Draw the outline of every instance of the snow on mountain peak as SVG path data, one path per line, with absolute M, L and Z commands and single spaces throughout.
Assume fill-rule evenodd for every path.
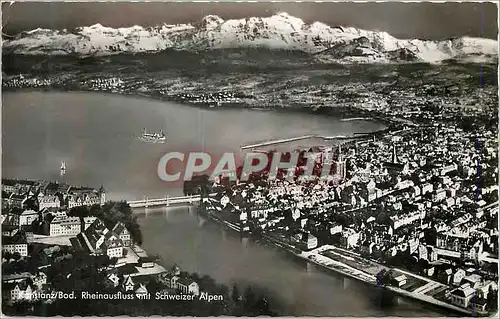
M 285 18 L 296 18 L 292 16 L 286 12 L 282 11 L 280 13 L 279 11 L 276 15 L 275 13 L 275 16 L 279 16 Z
M 263 20 L 265 20 L 270 24 L 275 24 L 277 28 L 278 26 L 279 28 L 279 24 L 283 24 L 287 27 L 292 27 L 293 29 L 297 29 L 297 31 L 299 31 L 305 23 L 304 23 L 302 19 L 293 16 L 285 12 L 280 12 L 268 18 L 263 18 Z
M 303 20 L 299 18 L 293 16 L 285 12 L 280 12 L 272 16 L 273 17 L 279 18 L 287 20 L 296 22 L 303 23 Z
M 206 15 L 202 20 L 202 27 L 209 29 L 215 28 L 224 23 L 224 20 L 220 17 L 216 15 Z
M 103 25 L 99 24 L 101 23 L 98 23 L 94 24 L 88 27 L 88 28 L 93 29 L 100 29 L 104 28 Z
M 145 28 L 138 26 L 119 28 L 115 29 L 97 24 L 87 27 L 77 28 L 71 32 L 40 29 L 22 33 L 15 40 L 6 40 L 3 46 L 7 51 L 24 54 L 69 54 L 67 53 L 106 55 L 124 52 L 156 52 L 170 48 L 178 50 L 209 50 L 229 48 L 258 47 L 277 49 L 296 50 L 311 54 L 318 58 L 326 61 L 353 62 L 393 62 L 402 60 L 438 63 L 447 59 L 463 58 L 468 56 L 496 58 L 498 54 L 498 44 L 496 40 L 465 37 L 453 40 L 435 41 L 397 39 L 386 32 L 370 31 L 350 27 L 330 26 L 320 22 L 307 24 L 302 20 L 285 12 L 280 12 L 271 16 L 225 20 L 215 15 L 207 15 L 200 22 L 192 24 L 166 25 Z

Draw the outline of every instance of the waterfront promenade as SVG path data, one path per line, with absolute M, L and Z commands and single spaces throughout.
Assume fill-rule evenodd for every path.
M 327 136 L 315 134 L 301 136 L 289 138 L 264 141 L 252 144 L 244 145 L 240 146 L 242 150 L 253 150 L 260 147 L 273 146 L 283 144 L 289 144 L 294 142 L 310 140 L 315 140 L 314 146 L 320 145 L 331 146 L 332 141 L 337 141 L 335 140 L 346 142 L 346 140 L 356 140 L 365 138 L 370 137 L 375 134 L 388 131 L 385 129 L 378 131 L 358 133 L 354 133 L 350 135 L 337 135 Z M 358 120 L 362 120 L 362 118 L 357 119 L 353 119 L 350 121 Z M 345 120 L 349 121 L 350 119 Z
M 324 137 L 317 135 L 305 135 L 297 137 L 282 139 L 273 140 L 252 144 L 246 145 L 242 145 L 241 148 L 243 150 L 251 150 L 258 147 L 268 146 L 287 143 L 304 140 L 316 138 L 322 139 Z
M 383 285 L 384 288 L 399 295 L 428 303 L 464 314 L 471 315 L 473 310 L 457 307 L 445 301 L 445 293 L 450 287 L 425 277 L 414 274 L 404 270 L 385 266 L 365 258 L 354 252 L 330 245 L 325 245 L 307 252 L 303 252 L 296 255 L 302 258 L 312 262 L 317 265 L 371 285 L 380 285 L 377 281 L 377 274 L 382 270 L 391 270 L 398 275 L 405 275 L 407 279 L 407 283 L 401 287 L 397 287 L 388 285 Z M 487 313 L 478 313 L 476 314 L 484 317 Z

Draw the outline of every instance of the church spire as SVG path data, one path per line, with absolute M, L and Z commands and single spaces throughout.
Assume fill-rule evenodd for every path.
M 66 166 L 65 161 L 61 161 L 60 174 L 61 179 L 64 179 L 64 177 L 66 174 Z
M 393 144 L 392 149 L 392 163 L 398 163 L 397 159 L 397 155 L 396 148 L 395 144 Z

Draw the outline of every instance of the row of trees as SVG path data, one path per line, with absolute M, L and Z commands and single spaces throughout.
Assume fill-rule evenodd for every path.
M 2 259 L 9 261 L 12 259 L 14 259 L 14 261 L 19 261 L 17 260 L 21 259 L 21 256 L 19 252 L 16 252 L 12 253 L 7 251 L 3 251 L 2 254 Z

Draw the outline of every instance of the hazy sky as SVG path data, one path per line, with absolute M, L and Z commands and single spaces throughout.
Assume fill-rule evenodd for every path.
M 352 26 L 366 29 L 386 31 L 399 38 L 440 39 L 466 35 L 498 38 L 497 15 L 498 9 L 496 3 L 342 3 L 181 3 L 83 3 L 43 2 L 26 3 L 2 4 L 4 32 L 11 35 L 23 30 L 33 29 L 38 27 L 59 29 L 90 25 L 97 23 L 113 27 L 137 25 L 148 26 L 164 23 L 183 23 L 196 21 L 209 14 L 216 14 L 225 19 L 255 16 L 267 16 L 283 11 L 301 18 L 307 22 L 320 21 L 332 25 Z

